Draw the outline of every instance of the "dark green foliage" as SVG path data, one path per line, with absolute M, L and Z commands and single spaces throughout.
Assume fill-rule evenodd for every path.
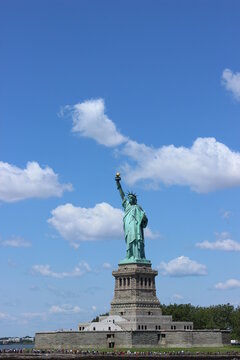
M 91 322 L 99 322 L 99 316 L 97 316 L 93 319 L 92 320 Z
M 235 308 L 229 304 L 218 305 L 207 307 L 194 306 L 190 304 L 183 304 L 179 305 L 175 304 L 168 305 L 161 305 L 162 309 L 163 315 L 172 315 L 174 321 L 193 321 L 195 329 L 213 329 L 232 330 L 232 338 L 240 339 L 240 307 Z
M 162 309 L 163 315 L 172 315 L 174 321 L 192 321 L 194 309 L 196 309 L 190 304 L 183 304 L 179 305 L 175 304 L 171 304 L 169 305 L 161 305 Z
M 233 313 L 231 317 L 232 332 L 235 337 L 235 338 L 240 339 L 240 306 L 238 306 Z
M 108 316 L 109 314 L 109 312 L 105 312 L 107 313 L 101 314 L 100 315 L 95 317 L 91 322 L 99 322 L 99 317 L 102 316 Z

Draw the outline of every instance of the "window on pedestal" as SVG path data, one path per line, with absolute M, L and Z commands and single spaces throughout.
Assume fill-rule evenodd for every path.
M 127 281 L 127 285 L 130 286 L 130 278 L 128 276 Z
M 119 281 L 119 285 L 121 288 L 122 284 L 122 278 L 120 278 Z
M 123 285 L 126 286 L 126 278 L 124 278 L 123 281 Z

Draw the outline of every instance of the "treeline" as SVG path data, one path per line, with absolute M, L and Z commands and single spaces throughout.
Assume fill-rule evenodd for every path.
M 231 330 L 232 334 L 232 338 L 240 339 L 240 305 L 236 308 L 228 303 L 229 304 L 217 305 L 206 307 L 194 306 L 190 304 L 173 304 L 167 305 L 161 304 L 162 311 L 163 315 L 172 315 L 174 321 L 193 321 L 195 329 L 216 329 Z
M 108 312 L 101 314 L 95 317 L 91 322 L 99 322 L 99 317 L 102 316 L 108 316 L 109 314 L 109 312 Z
M 240 306 L 236 307 L 228 303 L 228 304 L 210 306 L 208 307 L 194 306 L 190 304 L 171 304 L 169 305 L 161 304 L 162 314 L 165 315 L 172 315 L 174 321 L 192 321 L 194 325 L 194 329 L 213 329 L 230 330 L 232 339 L 236 339 L 240 340 Z M 92 321 L 94 322 L 99 321 L 99 316 L 97 316 Z M 99 315 L 102 316 L 106 316 L 110 314 L 109 313 Z

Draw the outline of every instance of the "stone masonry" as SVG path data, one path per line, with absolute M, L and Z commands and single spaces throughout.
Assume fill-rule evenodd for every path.
M 129 321 L 124 325 L 126 330 L 158 330 L 162 329 L 167 330 L 193 330 L 193 322 L 173 322 L 171 316 L 163 316 L 159 301 L 156 295 L 155 277 L 159 274 L 156 270 L 152 270 L 151 264 L 126 264 L 120 265 L 117 271 L 113 271 L 113 275 L 115 278 L 115 287 L 114 298 L 111 303 L 110 315 L 115 315 L 122 316 Z
M 119 264 L 118 270 L 112 272 L 115 279 L 115 288 L 109 316 L 101 316 L 99 322 L 83 323 L 79 323 L 79 331 L 70 331 L 38 332 L 35 336 L 35 344 L 36 348 L 47 349 L 76 349 L 127 348 L 141 348 L 182 347 L 205 346 L 222 346 L 230 341 L 229 336 L 229 332 L 217 330 L 193 330 L 193 322 L 176 322 L 172 320 L 172 316 L 163 316 L 159 300 L 156 295 L 155 277 L 157 276 L 158 272 L 152 269 L 150 264 L 144 264 L 135 263 L 131 264 Z

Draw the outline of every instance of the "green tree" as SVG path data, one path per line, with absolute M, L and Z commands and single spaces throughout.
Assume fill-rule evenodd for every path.
M 233 337 L 238 340 L 240 340 L 240 306 L 238 306 L 234 311 L 231 317 L 232 333 Z
M 161 305 L 162 309 L 163 315 L 172 315 L 174 321 L 193 321 L 195 329 L 220 329 L 225 330 L 229 329 L 235 331 L 236 334 L 240 334 L 240 308 L 235 309 L 231 304 L 227 304 L 211 306 L 207 307 L 194 306 L 190 304 L 179 304 L 181 305 L 176 304 L 165 305 Z

